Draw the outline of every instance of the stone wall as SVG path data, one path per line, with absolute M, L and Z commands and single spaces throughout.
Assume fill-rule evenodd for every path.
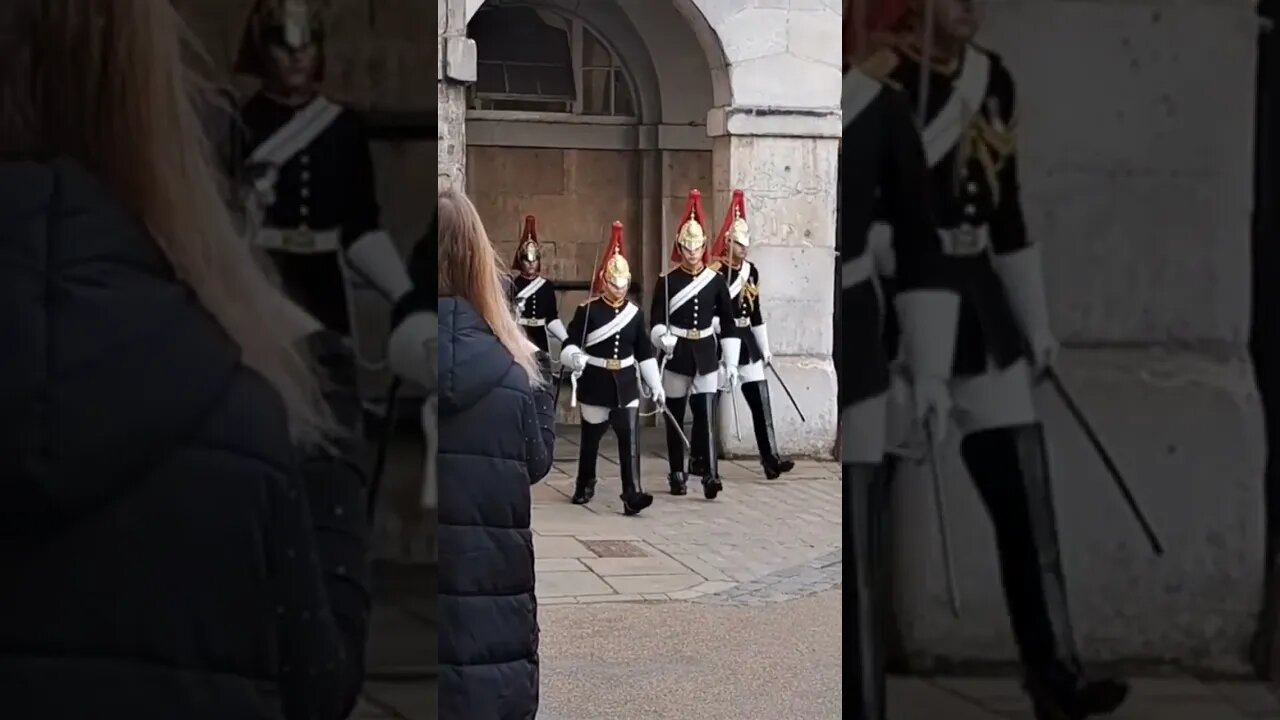
M 467 154 L 468 191 L 504 261 L 512 257 L 526 214 L 536 215 L 544 252 L 543 271 L 553 280 L 588 281 L 614 220 L 622 220 L 636 292 L 645 293 L 655 279 L 641 267 L 641 227 L 658 219 L 644 217 L 641 205 L 640 178 L 641 153 L 632 151 L 580 150 L 541 148 L 469 147 Z M 710 189 L 711 153 L 687 151 L 665 153 L 669 181 L 663 205 L 668 226 L 673 227 L 681 220 L 689 188 Z M 579 300 L 579 294 L 570 292 L 560 303 L 566 323 Z M 719 217 L 712 223 L 718 228 Z

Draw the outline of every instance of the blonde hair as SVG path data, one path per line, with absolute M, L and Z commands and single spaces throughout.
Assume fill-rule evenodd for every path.
M 237 233 L 197 108 L 212 100 L 213 90 L 195 77 L 184 62 L 184 52 L 200 53 L 196 43 L 169 0 L 3 0 L 0 4 L 0 155 L 37 157 L 70 156 L 99 177 L 148 230 L 180 278 L 240 348 L 244 363 L 264 376 L 283 397 L 295 441 L 308 446 L 324 441 L 333 427 L 311 366 L 294 344 L 308 332 L 300 319 L 293 315 Z
M 504 284 L 507 274 L 472 202 L 461 192 L 449 190 L 440 194 L 438 200 L 438 296 L 458 296 L 468 301 L 484 319 L 499 341 L 527 373 L 533 386 L 539 386 L 544 383 L 536 358 L 537 347 L 529 340 L 516 321 Z

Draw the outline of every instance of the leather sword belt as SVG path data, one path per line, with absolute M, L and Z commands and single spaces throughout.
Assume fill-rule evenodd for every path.
M 263 249 L 295 254 L 317 254 L 337 252 L 340 248 L 340 234 L 337 230 L 319 231 L 298 228 L 292 229 L 263 228 L 257 233 L 256 242 Z
M 545 319 L 529 318 L 519 318 L 518 323 L 523 326 L 532 327 L 542 327 L 547 325 L 547 321 Z
M 714 336 L 712 325 L 702 329 L 689 329 L 677 327 L 668 327 L 671 334 L 679 338 L 695 340 Z
M 948 256 L 965 257 L 980 255 L 986 252 L 990 244 L 990 234 L 987 226 L 960 225 L 954 228 L 940 228 L 938 232 L 943 252 Z
M 620 370 L 627 367 L 633 366 L 635 362 L 634 356 L 621 359 L 606 359 L 588 355 L 586 358 L 586 363 L 591 366 L 611 370 Z
M 747 328 L 751 326 L 751 322 L 750 318 L 736 318 L 735 321 L 735 326 L 739 328 Z

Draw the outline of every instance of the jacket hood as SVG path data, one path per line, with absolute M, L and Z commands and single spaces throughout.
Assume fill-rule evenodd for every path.
M 439 362 L 438 369 L 441 415 L 448 416 L 470 408 L 503 382 L 515 363 L 513 357 L 499 341 L 482 317 L 468 301 L 455 297 L 441 297 L 439 301 Z
M 146 477 L 150 470 L 197 430 L 203 418 L 216 404 L 238 364 L 238 350 L 175 275 L 159 248 L 94 177 L 70 160 L 60 159 L 47 162 L 0 162 L 0 497 L 0 534 L 47 528 L 51 524 L 71 519 L 107 501 Z

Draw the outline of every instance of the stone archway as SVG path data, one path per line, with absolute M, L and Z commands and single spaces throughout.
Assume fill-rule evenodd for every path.
M 585 17 L 607 35 L 622 56 L 640 97 L 640 115 L 630 129 L 613 128 L 614 142 L 633 153 L 622 174 L 628 200 L 603 201 L 632 206 L 628 234 L 646 284 L 662 270 L 689 187 L 702 189 L 711 227 L 717 230 L 732 189 L 744 189 L 757 246 L 752 254 L 771 271 L 763 283 L 775 363 L 805 411 L 803 424 L 788 406 L 775 403 L 779 441 L 788 453 L 829 456 L 834 448 L 836 379 L 831 359 L 832 323 L 811 323 L 812 318 L 832 316 L 840 72 L 840 3 L 832 0 L 807 9 L 758 8 L 745 0 L 694 0 L 583 2 L 579 0 L 530 0 L 523 5 L 553 6 Z M 468 148 L 492 142 L 492 131 L 466 119 L 466 92 L 459 83 L 475 82 L 475 48 L 465 36 L 466 24 L 487 4 L 476 0 L 456 0 L 441 10 L 442 50 L 440 184 L 446 186 L 466 177 Z M 523 130 L 544 135 L 525 150 L 585 153 L 599 150 L 601 140 L 579 141 L 576 146 L 548 137 L 553 131 L 529 122 Z M 739 442 L 728 426 L 721 435 L 727 450 L 754 453 L 755 444 L 748 431 Z M 593 218 L 580 233 L 592 250 L 603 242 L 605 220 Z M 500 241 L 514 232 L 520 210 L 505 208 L 495 231 Z M 593 258 L 574 259 L 572 279 L 586 279 Z M 565 202 L 560 212 L 592 214 L 587 205 Z M 478 162 L 473 170 L 495 183 L 500 174 Z

